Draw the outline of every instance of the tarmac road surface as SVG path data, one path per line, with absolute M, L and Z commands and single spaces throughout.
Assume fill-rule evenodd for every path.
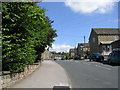
M 90 61 L 86 59 L 87 60 L 61 60 L 55 61 L 63 67 L 68 75 L 69 78 L 71 83 L 71 87 L 74 88 L 118 88 L 118 66 L 112 66 L 105 64 L 103 64 L 99 62 Z

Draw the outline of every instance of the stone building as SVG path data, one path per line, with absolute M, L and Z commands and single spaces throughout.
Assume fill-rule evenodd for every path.
M 69 50 L 69 57 L 70 59 L 74 59 L 77 54 L 77 49 L 75 48 L 73 48 Z
M 65 59 L 65 56 L 60 54 L 53 54 L 52 56 L 52 60 L 58 60 Z
M 90 49 L 89 44 L 90 43 L 78 43 L 77 50 L 77 55 L 80 57 L 84 57 L 89 54 Z
M 41 59 L 46 60 L 51 60 L 52 58 L 52 54 L 47 48 L 44 52 L 43 54 L 42 52 Z
M 112 42 L 112 49 L 115 49 L 120 48 L 120 40 L 116 40 L 118 41 Z
M 90 53 L 100 53 L 104 55 L 108 55 L 112 50 L 112 48 L 111 43 L 118 40 L 119 39 L 118 28 L 92 28 L 91 33 L 89 39 L 90 49 Z

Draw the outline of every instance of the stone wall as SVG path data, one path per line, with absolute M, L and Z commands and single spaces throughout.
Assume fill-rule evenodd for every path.
M 1 76 L 1 80 L 2 88 L 8 88 L 12 87 L 15 83 L 27 77 L 28 76 L 38 68 L 41 64 L 41 62 L 37 63 L 35 63 L 31 65 L 27 65 L 23 72 L 11 73 L 8 71 L 3 71 Z
M 112 49 L 120 48 L 120 40 L 118 40 L 114 42 L 112 44 Z
M 98 35 L 93 31 L 90 36 L 89 41 L 90 49 L 90 53 L 95 53 L 99 52 L 98 37 Z

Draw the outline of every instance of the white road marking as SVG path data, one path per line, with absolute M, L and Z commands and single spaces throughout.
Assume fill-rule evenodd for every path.
M 77 62 L 81 62 L 79 61 L 74 61 Z
M 108 65 L 106 65 L 102 63 L 94 62 L 89 63 L 92 65 L 94 65 L 98 67 L 103 68 L 109 70 L 113 69 L 111 68 L 115 68 L 115 67 Z
M 83 62 L 83 64 L 91 65 L 91 64 Z
M 102 82 L 108 85 L 112 86 L 114 85 L 109 82 L 105 81 Z M 97 78 L 93 78 L 95 79 L 94 80 L 99 81 L 101 80 Z
M 108 85 L 110 85 L 114 87 L 113 84 L 112 84 L 109 82 L 104 81 L 103 83 L 104 83 Z
M 97 65 L 94 66 L 102 68 L 109 70 L 111 70 L 111 69 L 103 66 Z
M 94 80 L 99 81 L 99 79 L 95 78 L 94 79 Z

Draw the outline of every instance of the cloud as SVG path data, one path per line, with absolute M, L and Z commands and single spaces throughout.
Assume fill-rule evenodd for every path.
M 68 52 L 70 48 L 74 48 L 71 46 L 66 44 L 58 45 L 53 44 L 52 47 L 51 49 L 50 47 L 50 51 L 63 52 Z
M 66 6 L 71 8 L 74 12 L 82 13 L 87 14 L 85 13 L 89 14 L 94 12 L 95 13 L 99 13 L 103 14 L 108 12 L 112 10 L 114 5 L 114 2 L 119 0 L 66 0 L 65 3 Z

